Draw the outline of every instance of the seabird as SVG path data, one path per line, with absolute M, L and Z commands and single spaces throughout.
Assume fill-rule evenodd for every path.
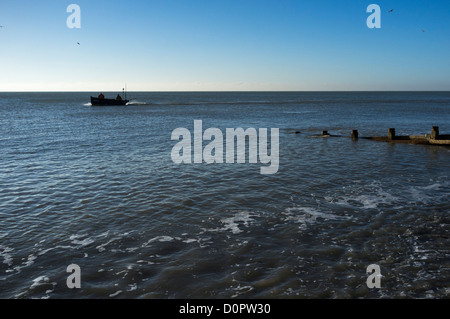
M 392 9 L 388 11 L 390 13 L 394 11 L 394 9 Z
M 77 42 L 78 45 L 81 45 L 79 44 L 81 43 Z

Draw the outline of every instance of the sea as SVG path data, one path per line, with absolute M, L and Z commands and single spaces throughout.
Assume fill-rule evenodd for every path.
M 0 299 L 345 299 L 450 298 L 450 148 L 446 146 L 421 145 L 373 141 L 363 137 L 386 136 L 390 128 L 395 128 L 397 135 L 430 135 L 432 126 L 438 126 L 441 134 L 450 134 L 450 92 L 127 92 L 132 101 L 126 106 L 92 107 L 88 98 L 101 92 L 0 93 Z M 194 121 L 202 121 L 203 132 L 210 128 L 225 133 L 227 129 L 265 129 L 279 140 L 278 170 L 272 174 L 261 174 L 262 162 L 173 162 L 172 153 L 182 138 L 172 139 L 172 133 L 180 127 L 192 134 L 185 145 L 194 140 Z M 352 130 L 358 130 L 360 139 L 350 138 Z M 117 92 L 102 92 L 108 97 L 115 97 Z M 200 146 L 204 148 L 212 141 L 204 140 Z

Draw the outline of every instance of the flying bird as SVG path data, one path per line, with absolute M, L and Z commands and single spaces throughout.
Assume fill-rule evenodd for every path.
M 79 44 L 81 43 L 77 42 L 78 45 L 81 45 Z
M 394 11 L 394 9 L 392 9 L 388 11 L 390 13 Z

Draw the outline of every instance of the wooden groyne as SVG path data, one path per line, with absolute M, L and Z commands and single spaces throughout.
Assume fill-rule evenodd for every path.
M 352 130 L 351 135 L 352 140 L 362 139 L 367 139 L 377 141 L 393 143 L 408 143 L 412 144 L 433 145 L 439 145 L 450 146 L 450 135 L 443 135 L 439 133 L 439 126 L 433 126 L 430 134 L 420 135 L 400 136 L 396 135 L 395 128 L 389 128 L 387 136 L 383 136 L 361 137 L 358 130 Z M 328 133 L 328 131 L 324 131 L 320 137 L 331 137 L 335 136 Z
M 395 128 L 390 128 L 388 131 L 388 136 L 378 137 L 371 137 L 367 138 L 377 141 L 381 141 L 393 143 L 409 143 L 413 144 L 434 145 L 450 145 L 450 135 L 443 135 L 439 134 L 439 127 L 433 126 L 430 134 L 421 135 L 399 136 L 396 135 Z
M 380 136 L 370 137 L 366 138 L 371 140 L 378 141 L 396 143 L 401 143 L 422 144 L 430 144 L 430 142 L 426 135 L 420 135 L 402 136 L 397 136 L 394 128 L 390 128 L 388 131 L 388 135 L 386 136 Z

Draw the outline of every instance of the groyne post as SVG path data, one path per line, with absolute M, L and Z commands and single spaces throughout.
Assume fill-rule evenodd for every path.
M 395 128 L 389 128 L 388 133 L 388 139 L 390 140 L 394 140 L 395 138 Z
M 434 139 L 438 139 L 439 137 L 439 127 L 437 126 L 433 126 L 431 132 L 431 138 Z
M 358 130 L 352 130 L 352 131 L 351 135 L 352 139 L 358 139 L 358 134 L 359 136 Z

